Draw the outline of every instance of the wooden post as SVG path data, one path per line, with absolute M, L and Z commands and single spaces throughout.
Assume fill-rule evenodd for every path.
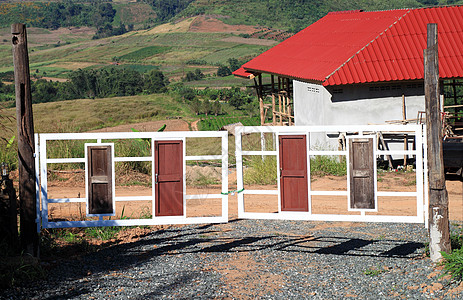
M 11 26 L 13 54 L 15 85 L 18 146 L 19 191 L 20 211 L 20 238 L 21 248 L 25 253 L 38 257 L 38 238 L 36 221 L 35 172 L 35 161 L 34 156 L 35 150 L 32 105 L 29 64 L 26 28 L 25 24 L 16 23 Z
M 436 262 L 442 259 L 441 251 L 449 253 L 451 249 L 449 234 L 448 203 L 448 196 L 445 183 L 445 179 L 443 159 L 443 148 L 442 124 L 440 116 L 441 111 L 439 83 L 438 55 L 437 32 L 437 24 L 427 24 L 427 48 L 424 52 L 425 86 L 426 115 L 428 163 L 429 189 L 429 214 L 430 256 L 432 261 Z
M 260 111 L 261 125 L 262 127 L 265 123 L 264 105 L 263 100 L 264 102 L 263 95 L 262 77 L 262 74 L 259 74 L 258 78 L 259 80 L 259 95 Z
M 271 79 L 272 101 L 272 120 L 273 126 L 276 126 L 276 119 L 275 96 L 275 84 L 274 75 L 271 75 Z

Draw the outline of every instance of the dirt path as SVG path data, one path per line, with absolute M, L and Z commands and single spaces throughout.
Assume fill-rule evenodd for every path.
M 100 129 L 91 131 L 89 132 L 131 132 L 132 128 L 138 131 L 143 132 L 151 132 L 159 130 L 165 123 L 166 129 L 163 131 L 189 131 L 189 126 L 187 121 L 180 119 L 171 119 L 169 120 L 164 120 L 144 122 L 140 123 L 128 124 L 121 125 L 113 127 L 105 128 Z
M 198 127 L 197 125 L 200 120 L 197 120 L 191 123 L 191 127 L 193 131 L 198 131 Z
M 397 215 L 411 215 L 416 214 L 416 200 L 412 197 L 378 197 L 378 204 L 379 208 L 377 213 L 368 213 L 366 214 Z M 319 214 L 360 214 L 357 212 L 347 212 L 347 196 L 312 196 L 312 212 Z M 187 201 L 187 217 L 212 216 L 217 216 L 221 214 L 221 199 L 196 199 Z M 463 181 L 447 181 L 447 188 L 449 196 L 449 205 L 450 221 L 463 221 Z M 249 212 L 278 212 L 278 197 L 274 195 L 246 195 L 245 200 L 245 209 Z M 152 211 L 152 201 L 127 201 L 116 203 L 116 214 L 120 217 L 124 209 L 124 215 L 133 218 L 150 215 Z M 81 184 L 72 184 L 64 187 L 62 182 L 50 182 L 48 190 L 49 198 L 66 198 L 85 197 L 85 186 Z M 50 204 L 50 216 L 61 218 L 81 218 L 85 216 L 85 203 L 71 203 L 69 204 Z M 316 178 L 312 183 L 312 189 L 317 190 L 345 190 L 345 177 L 324 176 Z M 400 191 L 412 191 L 414 187 L 410 186 L 404 178 L 393 174 L 385 177 L 378 186 L 379 190 Z M 116 186 L 116 196 L 152 196 L 152 188 L 145 186 Z M 187 187 L 187 194 L 221 194 L 220 185 L 208 185 L 201 187 Z M 229 215 L 232 220 L 237 217 L 237 194 L 229 194 Z M 262 186 L 254 185 L 244 187 L 247 189 L 276 190 L 276 186 Z M 237 189 L 235 184 L 230 184 L 229 190 Z

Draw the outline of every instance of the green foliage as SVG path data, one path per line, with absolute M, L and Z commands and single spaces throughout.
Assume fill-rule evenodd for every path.
M 195 97 L 192 101 L 191 99 L 190 107 L 193 112 L 194 113 L 198 116 L 201 110 L 201 102 Z
M 332 156 L 325 156 L 317 155 L 312 157 L 310 161 L 310 170 L 311 174 L 316 175 L 322 176 L 327 175 L 339 176 L 343 176 L 347 174 L 347 166 L 344 158 L 340 160 L 336 157 Z
M 256 126 L 260 125 L 260 117 L 255 117 L 251 118 L 247 117 L 209 117 L 198 122 L 198 129 L 202 131 L 216 131 L 226 125 L 241 122 L 245 126 Z
M 461 281 L 463 278 L 463 248 L 459 248 L 461 249 L 455 249 L 449 254 L 442 252 L 441 253 L 444 259 L 442 263 L 444 267 L 444 273 L 447 274 L 451 274 L 452 278 Z
M 157 14 L 157 19 L 163 22 L 167 21 L 175 16 L 185 9 L 190 3 L 195 0 L 148 0 L 147 2 L 153 7 Z
M 36 2 L 4 3 L 0 4 L 0 27 L 6 27 L 13 23 L 25 23 L 31 26 L 52 29 L 57 29 L 61 27 L 80 26 L 93 26 L 99 29 L 96 38 L 119 34 L 123 25 L 121 24 L 119 28 L 113 29 L 111 25 L 116 12 L 111 3 L 101 3 L 95 2 L 87 4 L 81 3 L 77 3 L 74 1 L 61 1 L 59 2 Z
M 197 70 L 196 68 L 194 72 L 190 71 L 189 70 L 183 79 L 185 81 L 191 81 L 200 80 L 204 78 L 205 76 L 202 71 L 198 68 Z
M 149 93 L 162 93 L 167 91 L 167 87 L 169 83 L 168 79 L 161 71 L 157 70 L 153 70 L 144 76 L 145 82 L 144 86 L 144 90 Z
M 218 70 L 217 71 L 217 76 L 222 77 L 228 76 L 231 75 L 231 71 L 229 67 L 225 66 L 219 66 Z
M 392 0 L 388 1 L 376 0 L 361 0 L 357 1 L 349 0 L 327 0 L 323 1 L 319 0 L 300 0 L 296 1 L 290 0 L 227 0 L 221 1 L 216 5 L 212 5 L 205 0 L 197 0 L 192 3 L 178 15 L 181 16 L 191 16 L 199 14 L 211 14 L 224 16 L 221 20 L 226 23 L 231 24 L 235 24 L 258 25 L 270 28 L 276 28 L 288 30 L 292 32 L 297 32 L 313 23 L 331 11 L 340 11 L 360 9 L 367 10 L 384 10 L 391 9 L 420 7 L 431 3 L 450 4 L 443 0 L 438 1 L 434 0 Z
M 99 239 L 104 241 L 116 238 L 118 233 L 122 230 L 123 227 L 111 226 L 107 226 L 109 227 L 92 227 L 86 228 L 86 234 L 89 236 L 93 238 Z
M 385 269 L 378 266 L 376 267 L 371 267 L 364 271 L 364 273 L 365 275 L 375 277 L 373 276 L 378 276 L 379 274 L 387 272 Z
M 5 162 L 9 164 L 10 168 L 10 170 L 15 170 L 17 167 L 17 154 L 16 149 L 17 151 L 15 136 L 13 136 L 9 139 L 0 138 L 0 163 Z M 1 128 L 1 123 L 0 126 Z
M 131 68 L 122 68 L 110 67 L 96 70 L 85 70 L 79 69 L 69 74 L 70 81 L 66 82 L 54 82 L 40 79 L 32 83 L 32 88 L 31 88 L 33 103 L 51 102 L 64 100 L 88 98 L 102 98 L 120 96 L 131 96 L 143 93 L 162 93 L 167 91 L 168 79 L 162 72 L 156 69 L 144 74 L 137 71 Z
M 277 183 L 277 165 L 275 156 L 265 156 L 263 160 L 261 156 L 253 156 L 244 163 L 248 166 L 244 171 L 244 184 L 253 184 L 268 185 L 272 185 Z

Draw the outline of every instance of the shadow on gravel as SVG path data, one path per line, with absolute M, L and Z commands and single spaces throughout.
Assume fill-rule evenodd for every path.
M 155 231 L 136 242 L 114 245 L 94 253 L 88 254 L 76 259 L 66 261 L 59 267 L 61 270 L 72 269 L 72 272 L 59 271 L 59 275 L 51 276 L 50 281 L 54 277 L 74 281 L 82 282 L 93 276 L 104 277 L 108 280 L 112 279 L 117 280 L 118 271 L 130 270 L 149 261 L 163 257 L 158 263 L 163 263 L 173 257 L 188 254 L 198 254 L 198 265 L 205 254 L 222 253 L 252 252 L 257 254 L 261 251 L 270 250 L 283 253 L 292 252 L 302 255 L 333 255 L 371 257 L 390 257 L 402 259 L 413 259 L 423 256 L 418 249 L 425 247 L 422 243 L 379 238 L 375 239 L 363 239 L 356 236 L 349 237 L 349 231 L 343 236 L 329 236 L 333 233 L 317 233 L 318 236 L 275 233 L 243 230 L 243 228 L 251 228 L 245 222 L 237 221 L 235 230 L 222 231 L 219 225 L 202 225 L 192 228 L 173 228 Z M 143 296 L 160 296 L 164 290 L 176 290 L 176 286 L 192 281 L 195 276 L 202 276 L 195 271 L 190 270 L 181 274 L 176 274 L 175 280 L 158 287 L 149 294 Z M 59 296 L 64 298 L 78 296 L 89 292 L 84 288 L 76 288 L 75 290 L 67 291 Z M 36 289 L 41 289 L 39 284 Z

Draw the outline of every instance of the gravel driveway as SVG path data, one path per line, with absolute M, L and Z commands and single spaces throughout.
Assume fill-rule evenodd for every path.
M 0 295 L 7 299 L 97 299 L 106 298 L 129 299 L 168 298 L 174 299 L 235 298 L 292 299 L 335 299 L 348 298 L 373 299 L 399 298 L 408 299 L 443 298 L 463 298 L 463 286 L 446 278 L 440 278 L 440 273 L 424 255 L 427 233 L 423 225 L 411 224 L 385 224 L 252 220 L 236 220 L 227 224 L 183 226 L 154 231 L 135 242 L 116 245 L 76 259 L 66 261 L 51 271 L 48 280 L 4 291 Z

